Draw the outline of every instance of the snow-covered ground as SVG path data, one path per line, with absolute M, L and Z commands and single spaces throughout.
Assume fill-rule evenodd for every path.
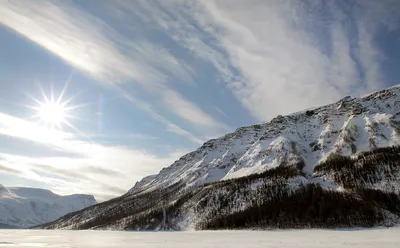
M 220 231 L 194 232 L 131 232 L 109 231 L 70 231 L 28 230 L 0 230 L 0 247 L 33 247 L 94 248 L 116 247 L 120 248 L 129 247 L 170 248 L 185 248 L 189 247 L 194 248 L 216 247 L 243 248 L 267 247 L 271 248 L 276 247 L 282 248 L 299 247 L 305 247 L 309 248 L 316 247 L 354 247 L 370 248 L 400 247 L 400 228 L 388 229 L 348 230 L 303 230 L 299 231 L 295 230 L 291 231 Z

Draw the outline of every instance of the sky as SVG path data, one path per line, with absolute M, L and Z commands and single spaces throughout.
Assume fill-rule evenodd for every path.
M 400 1 L 394 0 L 325 1 L 315 0 L 202 0 L 195 1 L 173 0 L 126 0 L 26 1 L 0 0 L 0 183 L 6 186 L 17 186 L 47 188 L 59 194 L 85 193 L 94 195 L 99 202 L 125 193 L 142 177 L 157 173 L 186 153 L 196 149 L 209 139 L 218 137 L 233 131 L 238 127 L 265 122 L 280 114 L 287 114 L 308 108 L 334 102 L 348 95 L 357 97 L 376 90 L 398 84 L 400 80 Z

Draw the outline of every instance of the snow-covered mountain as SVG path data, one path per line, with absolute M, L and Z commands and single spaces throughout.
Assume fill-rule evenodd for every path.
M 364 226 L 393 224 L 398 222 L 400 211 L 400 87 L 396 86 L 359 98 L 346 97 L 335 103 L 284 116 L 278 116 L 267 123 L 239 128 L 234 132 L 217 139 L 209 140 L 197 150 L 184 156 L 158 174 L 146 177 L 135 185 L 128 193 L 120 197 L 66 216 L 44 227 L 49 228 L 70 228 L 85 229 L 89 228 L 144 229 L 157 229 L 161 228 L 180 229 L 192 227 L 202 229 L 218 228 L 265 227 L 289 227 Z
M 94 197 L 90 195 L 82 195 L 78 194 L 65 196 L 58 195 L 48 190 L 34 188 L 14 187 L 9 187 L 7 188 L 0 184 L 0 224 L 5 227 L 21 227 L 23 228 L 41 224 L 53 221 L 68 213 L 82 209 L 93 205 L 97 203 Z

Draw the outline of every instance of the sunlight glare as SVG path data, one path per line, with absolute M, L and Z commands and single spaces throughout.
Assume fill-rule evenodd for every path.
M 50 102 L 52 101 L 45 103 L 44 103 L 40 106 L 38 111 L 38 115 L 43 122 L 48 125 L 54 126 L 58 126 L 65 121 L 66 116 L 65 109 L 62 105 L 56 102 Z
M 43 100 L 37 99 L 26 93 L 26 95 L 38 104 L 35 106 L 28 106 L 36 111 L 36 113 L 33 117 L 38 119 L 37 124 L 43 123 L 45 127 L 52 130 L 57 129 L 62 130 L 62 126 L 67 126 L 78 132 L 77 128 L 72 125 L 68 120 L 72 118 L 76 119 L 76 117 L 70 115 L 68 111 L 81 107 L 76 105 L 68 106 L 74 97 L 65 100 L 63 99 L 70 81 L 71 77 L 70 77 L 65 84 L 63 88 L 58 97 L 54 97 L 54 91 L 52 85 L 50 95 L 46 94 L 40 84 L 38 83 L 39 87 Z

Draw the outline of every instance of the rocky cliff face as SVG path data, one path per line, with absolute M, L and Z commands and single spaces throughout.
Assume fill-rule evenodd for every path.
M 159 174 L 150 176 L 137 183 L 126 195 L 66 216 L 44 227 L 49 228 L 76 228 L 157 229 L 163 228 L 172 229 L 197 228 L 202 229 L 256 227 L 327 227 L 388 225 L 398 222 L 400 210 L 400 148 L 400 90 L 399 86 L 377 92 L 361 98 L 346 97 L 336 103 L 284 116 L 278 116 L 267 123 L 241 128 L 220 138 L 208 141 L 199 149 L 184 156 L 170 166 L 161 170 Z
M 55 194 L 48 190 L 34 188 L 12 187 L 7 188 L 0 184 L 0 223 L 5 227 L 15 227 L 24 228 L 53 221 L 68 213 L 82 209 L 93 205 L 97 203 L 93 196 L 89 195 L 74 195 L 62 196 Z

